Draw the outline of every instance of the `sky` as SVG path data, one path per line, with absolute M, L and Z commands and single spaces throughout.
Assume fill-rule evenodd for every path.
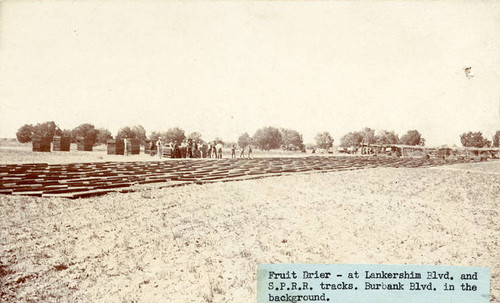
M 0 1 L 0 137 L 13 137 L 22 125 L 54 121 L 63 129 L 71 129 L 82 123 L 92 123 L 98 128 L 108 128 L 114 135 L 120 127 L 140 124 L 148 131 L 164 131 L 177 125 L 188 133 L 198 130 L 206 141 L 219 137 L 226 141 L 235 141 L 244 131 L 252 135 L 259 127 L 270 126 L 290 128 L 301 132 L 306 143 L 313 142 L 316 132 L 329 131 L 337 144 L 345 133 L 370 127 L 376 130 L 393 130 L 401 136 L 408 130 L 418 129 L 429 145 L 460 144 L 459 135 L 466 131 L 481 131 L 489 140 L 500 127 L 500 2 L 451 1 L 447 2 L 283 1 L 147 1 Z M 463 69 L 471 66 L 473 77 L 467 78 Z

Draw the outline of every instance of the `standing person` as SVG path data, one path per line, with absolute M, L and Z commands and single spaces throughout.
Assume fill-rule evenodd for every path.
M 218 158 L 216 143 L 216 141 L 214 141 L 212 147 L 212 154 L 214 158 Z
M 250 159 L 251 155 L 253 159 L 252 149 L 250 144 L 248 147 L 248 159 Z
M 128 138 L 124 138 L 124 155 L 127 156 L 128 156 L 129 151 L 128 148 Z
M 207 158 L 211 158 L 212 151 L 212 147 L 211 143 L 208 143 L 207 152 Z
M 232 159 L 236 158 L 236 154 L 235 151 L 236 149 L 234 143 L 231 148 L 231 158 L 234 158 Z
M 150 156 L 154 156 L 154 155 L 156 151 L 156 144 L 155 140 L 151 140 L 150 152 Z
M 188 143 L 186 149 L 187 147 L 187 152 L 186 157 L 189 158 L 193 158 L 193 143 L 192 139 L 188 139 Z
M 178 143 L 176 140 L 174 147 L 174 152 L 175 158 L 181 158 L 181 151 Z
M 161 139 L 163 138 L 159 137 L 156 143 L 158 155 L 161 160 L 162 157 L 162 144 Z
M 240 147 L 242 148 L 240 155 L 240 158 L 243 158 L 244 157 L 245 147 L 245 146 Z
M 222 147 L 223 147 L 221 142 L 219 141 L 217 145 L 217 150 L 218 158 L 221 159 L 222 159 Z

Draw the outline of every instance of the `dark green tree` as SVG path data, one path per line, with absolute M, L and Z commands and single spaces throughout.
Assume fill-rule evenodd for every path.
M 252 139 L 249 135 L 249 134 L 245 132 L 245 133 L 240 136 L 239 135 L 238 141 L 238 145 L 242 148 L 243 148 L 251 144 L 252 143 Z
M 146 134 L 146 130 L 141 125 L 137 125 L 131 127 L 127 126 L 120 128 L 117 134 L 117 139 L 122 139 L 126 138 L 131 139 L 136 139 L 140 140 L 141 143 L 145 141 L 147 138 Z
M 202 140 L 202 136 L 201 133 L 197 132 L 193 132 L 189 134 L 187 138 L 190 139 L 192 139 L 193 143 L 201 144 L 205 142 Z
M 92 142 L 93 144 L 97 143 L 97 139 L 99 131 L 97 130 L 93 124 L 87 123 L 83 123 L 73 129 L 71 133 L 72 133 L 72 141 L 75 142 L 77 137 L 83 137 Z
M 393 131 L 382 130 L 375 138 L 375 142 L 378 144 L 396 144 L 399 142 L 399 138 L 397 134 Z
M 416 130 L 410 130 L 400 138 L 400 143 L 406 145 L 410 145 L 414 146 L 419 145 L 423 145 L 425 144 L 425 140 L 420 133 Z
M 33 141 L 32 140 L 32 138 L 35 132 L 35 128 L 33 125 L 29 124 L 25 124 L 20 128 L 19 129 L 16 133 L 17 140 L 21 143 L 25 143 Z
M 492 144 L 493 147 L 499 147 L 500 143 L 500 130 L 497 130 L 495 134 L 492 139 L 493 143 Z
M 165 134 L 165 142 L 169 143 L 170 142 L 176 142 L 179 144 L 185 140 L 186 138 L 184 130 L 178 127 L 173 127 L 175 128 L 170 128 Z
M 265 127 L 257 130 L 253 137 L 253 141 L 260 149 L 265 150 L 276 149 L 280 147 L 282 143 L 282 137 L 281 133 L 279 129 L 274 127 Z
M 113 138 L 111 132 L 107 129 L 103 128 L 99 128 L 98 130 L 97 141 L 99 144 L 106 144 L 108 140 L 112 139 Z
M 302 136 L 298 131 L 290 129 L 280 128 L 282 145 L 282 148 L 288 150 L 302 150 L 304 147 L 303 140 Z
M 488 140 L 484 138 L 481 132 L 473 132 L 469 131 L 469 132 L 464 133 L 460 136 L 461 142 L 464 147 L 478 147 L 476 148 L 488 147 L 491 145 L 491 141 Z
M 53 137 L 55 136 L 59 136 L 62 134 L 62 130 L 56 125 L 54 121 L 48 121 L 50 122 L 38 123 L 34 128 L 34 135 L 40 136 L 45 138 L 49 138 L 52 142 Z
M 333 146 L 334 139 L 331 137 L 330 133 L 325 131 L 326 132 L 321 132 L 316 134 L 315 139 L 316 145 L 319 149 L 320 148 L 327 150 Z
M 363 134 L 360 132 L 349 132 L 349 133 L 343 136 L 340 141 L 340 146 L 345 147 L 356 147 L 360 145 L 363 140 Z
M 375 132 L 374 130 L 368 127 L 365 127 L 360 133 L 362 137 L 362 143 L 367 144 L 372 144 L 376 143 Z

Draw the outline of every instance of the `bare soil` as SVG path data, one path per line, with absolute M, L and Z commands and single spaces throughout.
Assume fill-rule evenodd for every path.
M 112 194 L 95 198 L 71 200 L 59 198 L 0 196 L 0 300 L 16 302 L 133 302 L 255 302 L 257 263 L 345 263 L 418 264 L 486 266 L 491 268 L 491 303 L 500 301 L 500 215 L 500 161 L 433 168 L 380 168 L 319 174 L 296 175 L 239 182 L 220 183 L 161 189 L 146 189 L 127 194 Z

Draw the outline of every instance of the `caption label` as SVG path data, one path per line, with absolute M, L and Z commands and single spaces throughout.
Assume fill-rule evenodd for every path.
M 383 302 L 456 302 L 489 303 L 490 271 L 487 267 L 432 266 L 420 265 L 331 265 L 309 264 L 260 264 L 258 268 L 257 291 L 258 303 L 291 302 L 366 302 L 370 303 Z

